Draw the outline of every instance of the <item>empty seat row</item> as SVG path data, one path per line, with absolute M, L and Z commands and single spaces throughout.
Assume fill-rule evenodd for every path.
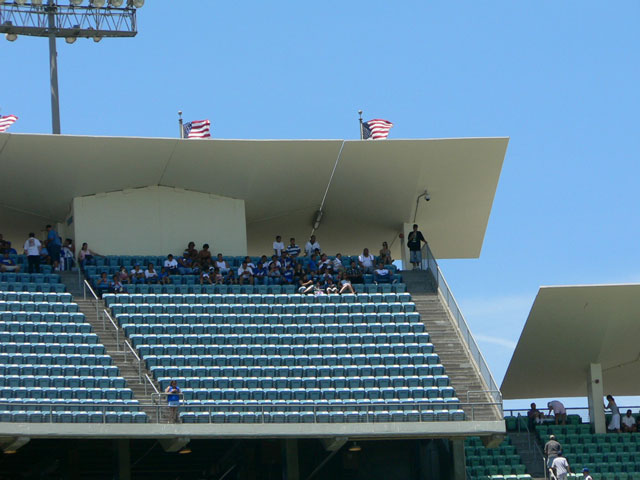
M 434 352 L 434 346 L 430 343 L 399 343 L 395 344 L 355 344 L 349 345 L 345 344 L 337 345 L 203 345 L 199 346 L 181 345 L 138 346 L 138 353 L 144 357 L 151 355 L 160 356 L 166 355 L 171 356 L 208 355 L 277 355 L 281 356 L 290 355 L 340 355 L 377 354 L 381 355 L 392 354 L 398 355 L 405 354 L 415 354 L 420 353 L 429 354 Z
M 516 453 L 511 454 L 491 455 L 492 456 L 484 455 L 479 456 L 471 455 L 466 456 L 467 465 L 472 467 L 481 465 L 486 466 L 495 465 L 499 466 L 506 465 L 518 465 L 522 464 L 522 458 Z
M 85 388 L 79 387 L 75 388 L 67 387 L 48 387 L 44 388 L 38 387 L 0 387 L 0 398 L 14 398 L 18 399 L 33 398 L 62 399 L 61 400 L 76 398 L 77 399 L 132 399 L 133 395 L 131 390 L 127 388 Z
M 64 293 L 66 289 L 65 285 L 61 283 L 33 283 L 11 282 L 4 282 L 0 281 L 0 291 L 7 292 L 27 292 L 58 293 Z
M 397 376 L 391 377 L 385 376 L 375 377 L 371 376 L 367 377 L 180 377 L 176 378 L 168 377 L 158 378 L 158 382 L 164 391 L 172 380 L 176 380 L 186 388 L 222 389 L 227 388 L 310 388 L 375 388 L 404 387 L 415 388 L 419 387 L 430 388 L 440 388 L 449 387 L 449 378 L 444 375 L 433 376 L 429 375 L 423 377 L 415 376 Z M 441 395 L 439 391 L 437 397 L 450 397 L 454 394 Z
M 7 322 L 41 322 L 52 323 L 56 322 L 63 323 L 84 323 L 86 320 L 83 313 L 68 313 L 66 312 L 60 313 L 20 312 L 8 312 L 0 312 L 0 321 Z
M 12 301 L 27 302 L 57 302 L 68 303 L 72 302 L 72 296 L 68 293 L 54 293 L 32 292 L 10 292 L 0 291 L 0 301 L 4 301 L 8 302 Z
M 302 377 L 348 377 L 352 376 L 371 377 L 417 376 L 421 377 L 445 375 L 444 368 L 441 364 L 416 366 L 410 365 L 366 366 L 345 366 L 341 365 L 329 366 L 283 366 L 277 367 L 269 366 L 241 367 L 197 366 L 153 366 L 149 368 L 156 379 L 164 377 L 178 378 L 183 377 Z
M 391 303 L 351 303 L 303 304 L 275 304 L 271 305 L 241 304 L 114 304 L 110 308 L 114 315 L 127 314 L 201 314 L 205 313 L 212 314 L 312 314 L 327 314 L 380 313 L 406 313 L 415 312 L 415 304 L 411 302 L 403 303 L 393 302 Z M 20 304 L 10 306 L 14 309 L 8 311 L 74 311 L 70 309 L 64 310 L 53 310 L 57 304 L 38 304 L 38 308 L 31 307 L 27 308 Z M 44 305 L 49 305 L 50 310 L 44 310 Z
M 30 322 L 32 321 L 17 322 L 13 321 L 7 322 L 0 320 L 0 332 L 18 333 L 20 332 L 25 333 L 44 333 L 48 332 L 53 333 L 74 333 L 89 334 L 92 330 L 92 326 L 88 323 L 62 323 L 56 322 L 52 323 L 44 322 Z
M 412 411 L 386 410 L 374 412 L 344 411 L 290 412 L 180 412 L 180 418 L 183 423 L 352 423 L 375 422 L 414 422 L 437 421 L 462 421 L 466 417 L 461 409 L 436 411 L 428 410 L 420 412 L 416 410 Z
M 392 323 L 327 324 L 302 325 L 266 324 L 247 324 L 243 325 L 227 324 L 191 324 L 183 325 L 169 324 L 135 325 L 123 324 L 123 330 L 127 336 L 142 335 L 241 335 L 291 336 L 304 335 L 308 337 L 315 335 L 337 335 L 370 334 L 374 335 L 385 334 L 425 333 L 424 323 L 411 323 L 399 322 Z M 283 340 L 274 342 L 278 344 Z M 48 325 L 44 324 L 43 329 Z M 285 338 L 284 342 L 289 342 Z M 293 341 L 298 344 L 298 340 Z
M 127 293 L 147 294 L 152 293 L 159 294 L 163 293 L 172 294 L 180 293 L 185 294 L 189 294 L 216 293 L 220 294 L 231 292 L 250 294 L 258 293 L 263 294 L 269 294 L 296 293 L 297 287 L 293 285 L 273 285 L 269 286 L 261 285 L 246 285 L 242 286 L 238 285 L 189 285 L 125 284 L 124 287 Z M 365 282 L 370 284 L 353 284 L 354 290 L 358 293 L 402 293 L 406 292 L 406 285 L 402 283 L 376 285 L 372 283 L 374 277 L 372 276 L 365 276 Z
M 35 273 L 31 274 L 27 273 L 0 273 L 0 282 L 8 282 L 31 283 L 60 283 L 60 274 L 51 274 Z
M 100 411 L 79 412 L 65 411 L 52 412 L 26 411 L 12 411 L 0 410 L 0 422 L 29 423 L 134 423 L 146 423 L 148 419 L 146 414 L 142 412 L 120 412 L 109 410 L 104 412 Z
M 96 334 L 92 333 L 76 333 L 54 332 L 45 332 L 41 333 L 35 332 L 6 332 L 0 332 L 0 351 L 9 351 L 4 349 L 9 343 L 18 344 L 70 344 L 85 344 L 94 345 L 98 343 L 98 338 Z
M 339 295 L 326 295 L 322 296 L 290 294 L 172 294 L 105 294 L 103 298 L 108 307 L 120 304 L 191 304 L 199 304 L 208 305 L 212 304 L 273 305 L 298 305 L 305 304 L 309 305 L 365 303 L 406 303 L 411 302 L 411 295 L 407 293 L 368 294 L 364 293 L 356 295 L 349 294 Z
M 69 345 L 53 344 L 47 345 L 49 350 L 58 350 L 57 353 L 36 352 L 32 350 L 33 345 L 25 344 L 21 344 L 24 350 L 30 350 L 26 352 L 20 351 L 7 353 L 0 344 L 0 360 L 0 364 L 19 364 L 61 365 L 75 365 L 80 366 L 84 365 L 91 366 L 95 365 L 110 366 L 112 361 L 110 356 L 104 354 L 105 349 L 103 345 Z M 87 350 L 97 353 L 74 353 L 80 350 Z
M 0 410 L 7 410 L 12 411 L 21 410 L 51 412 L 60 411 L 92 411 L 99 410 L 104 411 L 108 410 L 115 411 L 128 411 L 135 412 L 140 411 L 139 401 L 134 399 L 66 399 L 62 401 L 58 399 L 36 398 L 21 399 L 17 398 L 0 398 Z
M 0 377 L 0 387 L 36 387 L 45 388 L 52 387 L 61 388 L 65 387 L 72 388 L 125 388 L 126 384 L 124 378 L 120 377 L 94 376 L 58 376 L 36 375 L 5 375 Z
M 7 364 L 0 364 L 0 375 L 35 375 L 53 377 L 82 377 L 86 376 L 101 377 L 119 377 L 119 370 L 117 366 L 105 365 L 81 365 L 39 364 L 39 355 L 31 355 L 22 356 L 19 360 L 23 360 L 35 363 Z
M 174 325 L 192 324 L 267 325 L 323 325 L 332 324 L 391 323 L 408 323 L 423 325 L 418 313 L 383 313 L 323 314 L 236 314 L 232 313 L 226 314 L 194 313 L 190 314 L 121 314 L 116 317 L 120 325 L 132 324 L 137 325 L 169 324 Z
M 11 301 L 0 301 L 0 311 L 17 312 L 42 312 L 40 313 L 52 312 L 56 313 L 63 312 L 75 313 L 79 310 L 77 303 L 49 302 L 44 301 L 42 302 L 33 302 Z

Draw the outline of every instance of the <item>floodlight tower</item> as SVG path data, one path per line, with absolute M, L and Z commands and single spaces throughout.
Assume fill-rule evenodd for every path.
M 21 35 L 47 37 L 49 41 L 52 125 L 53 134 L 60 134 L 60 122 L 57 63 L 56 37 L 65 38 L 67 43 L 72 44 L 79 38 L 91 38 L 97 43 L 104 37 L 134 37 L 137 33 L 136 10 L 144 5 L 144 0 L 15 0 L 11 1 L 0 0 L 0 33 L 4 33 L 7 40 L 13 42 Z M 82 5 L 86 1 L 88 5 Z

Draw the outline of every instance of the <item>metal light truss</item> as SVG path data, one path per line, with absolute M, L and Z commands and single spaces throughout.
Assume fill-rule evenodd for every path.
M 43 5 L 8 3 L 0 3 L 0 33 L 45 37 L 84 37 L 88 38 L 103 37 L 133 37 L 137 34 L 136 15 L 136 9 L 131 7 L 119 8 L 108 7 L 98 8 L 83 6 L 48 4 L 44 0 Z M 49 20 L 53 17 L 53 23 Z

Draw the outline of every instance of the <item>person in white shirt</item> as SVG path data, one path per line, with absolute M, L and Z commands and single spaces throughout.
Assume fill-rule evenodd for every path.
M 625 416 L 623 416 L 621 420 L 622 425 L 622 431 L 626 433 L 633 432 L 637 432 L 637 427 L 636 420 L 632 414 L 632 410 L 628 409 Z
M 134 284 L 144 284 L 145 282 L 145 272 L 141 269 L 139 265 L 136 264 L 130 273 L 131 282 Z
M 226 275 L 230 270 L 230 268 L 228 264 L 224 259 L 222 253 L 218 253 L 217 258 L 214 263 L 214 266 L 219 269 L 219 271 L 222 275 Z
M 285 248 L 284 244 L 280 235 L 277 235 L 273 244 L 273 249 L 276 256 L 280 257 Z
M 145 277 L 147 283 L 151 284 L 154 283 L 158 283 L 158 274 L 155 270 L 153 263 L 149 263 L 147 268 L 144 273 Z
M 178 272 L 178 264 L 177 260 L 175 260 L 172 254 L 169 254 L 167 258 L 164 262 L 164 266 L 169 274 L 177 274 Z
M 620 424 L 620 414 L 619 409 L 612 395 L 607 395 L 606 398 L 608 400 L 608 404 L 604 408 L 611 410 L 612 415 L 608 428 L 609 431 L 616 431 L 617 433 L 621 433 Z
M 552 468 L 557 479 L 558 480 L 566 480 L 568 473 L 572 473 L 571 472 L 570 466 L 565 457 L 560 455 L 554 459 L 552 464 Z
M 28 264 L 28 273 L 40 273 L 40 254 L 42 247 L 41 242 L 35 237 L 35 233 L 31 232 L 29 236 L 24 245 L 24 251 L 27 256 Z
M 253 268 L 249 267 L 246 261 L 244 261 L 237 271 L 238 281 L 239 284 L 243 284 L 247 283 L 253 285 L 254 280 L 253 277 Z
M 360 266 L 365 273 L 372 273 L 374 268 L 374 264 L 375 258 L 374 256 L 370 254 L 368 248 L 364 248 L 363 252 L 358 258 Z
M 564 405 L 559 401 L 555 400 L 547 403 L 547 408 L 548 406 L 550 415 L 552 411 L 554 412 L 555 422 L 556 426 L 561 420 L 563 425 L 566 425 L 566 410 Z
M 345 271 L 345 267 L 342 262 L 342 257 L 341 253 L 337 253 L 335 258 L 332 262 L 333 270 L 335 272 L 341 272 Z
M 305 251 L 307 256 L 310 256 L 316 252 L 316 250 L 321 250 L 320 244 L 317 241 L 315 235 L 311 235 L 310 240 L 306 243 L 305 247 Z
M 589 468 L 586 467 L 582 469 L 583 475 L 583 480 L 593 480 L 593 478 L 590 474 L 589 472 Z

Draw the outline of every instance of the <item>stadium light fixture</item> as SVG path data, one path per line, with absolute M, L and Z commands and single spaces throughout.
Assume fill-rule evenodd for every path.
M 78 37 L 93 39 L 96 43 L 105 38 L 114 38 L 133 37 L 137 35 L 136 9 L 144 5 L 144 0 L 121 0 L 109 0 L 106 8 L 107 0 L 14 0 L 9 2 L 0 0 L 0 18 L 3 22 L 0 26 L 0 34 L 4 33 L 7 40 L 13 42 L 21 35 L 49 38 L 49 51 L 51 94 L 52 130 L 54 134 L 61 134 L 59 106 L 56 38 L 64 38 L 67 44 L 74 44 Z
M 178 451 L 178 454 L 185 455 L 183 454 L 188 454 L 192 453 L 192 450 L 190 448 L 186 447 L 185 447 Z
M 348 450 L 351 452 L 360 452 L 362 449 L 363 448 L 354 441 L 352 445 L 350 446 Z

